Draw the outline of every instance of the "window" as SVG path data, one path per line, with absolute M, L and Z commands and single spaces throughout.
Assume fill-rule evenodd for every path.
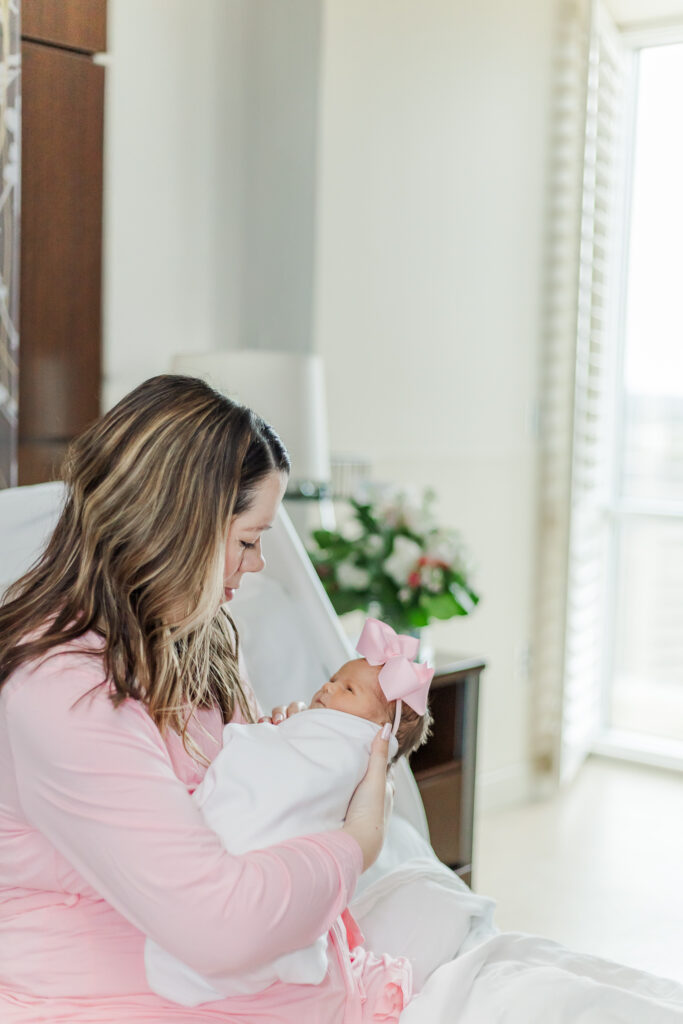
M 540 791 L 571 779 L 590 750 L 683 768 L 683 300 L 683 146 L 678 105 L 683 94 L 683 31 L 659 25 L 647 39 L 626 36 L 616 28 L 603 2 L 564 6 L 558 39 L 551 139 L 544 328 L 540 384 L 538 557 L 532 673 L 530 742 Z
M 621 366 L 616 385 L 617 422 L 614 484 L 611 505 L 613 567 L 609 592 L 613 615 L 605 667 L 605 737 L 600 748 L 629 748 L 648 759 L 683 760 L 683 138 L 680 131 L 680 99 L 683 94 L 683 43 L 643 47 L 637 52 L 637 84 L 631 152 L 631 197 L 627 219 L 628 256 L 622 277 Z

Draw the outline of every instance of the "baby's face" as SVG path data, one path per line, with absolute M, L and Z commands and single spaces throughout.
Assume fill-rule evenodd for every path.
M 371 667 L 363 657 L 345 663 L 317 692 L 311 701 L 310 708 L 327 708 L 350 713 L 381 725 L 389 720 L 385 702 L 378 679 L 381 666 Z

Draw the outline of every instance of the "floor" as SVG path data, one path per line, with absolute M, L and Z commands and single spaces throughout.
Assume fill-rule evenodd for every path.
M 475 833 L 474 888 L 498 901 L 496 924 L 503 930 L 541 934 L 576 949 L 683 982 L 683 775 L 595 757 L 587 761 L 573 785 L 554 799 L 490 813 L 478 819 Z

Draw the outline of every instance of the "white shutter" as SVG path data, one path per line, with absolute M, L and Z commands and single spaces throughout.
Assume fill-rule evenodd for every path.
M 534 659 L 533 743 L 536 767 L 561 782 L 571 777 L 584 758 L 599 723 L 601 700 L 602 640 L 605 630 L 608 536 L 605 509 L 610 476 L 609 460 L 614 339 L 612 309 L 615 226 L 620 207 L 621 129 L 628 61 L 617 31 L 602 6 L 576 0 L 562 5 L 563 22 L 557 63 L 554 128 L 552 141 L 545 329 L 542 374 L 539 558 Z
M 607 597 L 610 527 L 607 512 L 611 479 L 613 404 L 617 352 L 616 289 L 620 264 L 617 250 L 623 206 L 624 129 L 628 78 L 632 59 L 622 44 L 619 34 L 602 4 L 596 4 L 593 18 L 589 63 L 578 298 L 574 416 L 565 654 L 560 759 L 560 781 L 570 779 L 583 761 L 600 727 L 608 601 Z

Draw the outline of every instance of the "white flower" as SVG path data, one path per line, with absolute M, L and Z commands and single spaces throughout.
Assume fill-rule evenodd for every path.
M 394 484 L 371 482 L 365 482 L 356 495 L 357 500 L 363 504 L 369 504 L 374 517 L 385 526 L 395 528 L 401 524 L 402 498 L 403 492 Z
M 374 556 L 380 554 L 384 547 L 384 541 L 378 534 L 372 534 L 367 537 L 364 546 L 364 551 L 369 556 Z
M 401 515 L 400 510 L 396 503 L 390 500 L 383 500 L 378 503 L 374 511 L 378 521 L 384 525 L 394 529 L 400 524 Z
M 433 527 L 434 523 L 426 499 L 421 500 L 418 493 L 413 489 L 401 491 L 397 498 L 397 505 L 400 524 L 416 535 L 421 536 Z
M 398 596 L 399 600 L 406 603 L 410 601 L 413 596 L 413 591 L 408 587 L 402 587 L 398 592 Z
M 346 521 L 342 526 L 340 530 L 342 537 L 349 542 L 354 542 L 359 540 L 363 535 L 365 531 L 361 523 L 355 517 Z
M 336 571 L 336 577 L 339 584 L 346 589 L 355 590 L 366 590 L 370 583 L 370 576 L 368 570 L 347 562 L 338 564 Z
M 417 561 L 423 554 L 421 547 L 415 542 L 405 536 L 399 535 L 394 538 L 392 554 L 384 561 L 384 571 L 400 586 L 406 584 L 411 573 L 415 569 Z
M 461 567 L 464 559 L 464 553 L 462 545 L 456 532 L 452 530 L 441 529 L 433 532 L 427 539 L 426 557 L 430 558 L 455 568 Z
M 420 583 L 429 591 L 433 593 L 440 593 L 443 589 L 443 580 L 441 571 L 437 568 L 433 566 L 425 565 L 420 569 Z
M 432 492 L 428 492 L 421 498 L 416 488 L 408 488 L 398 489 L 394 487 L 385 489 L 375 497 L 375 514 L 380 521 L 392 528 L 404 527 L 418 536 L 422 536 L 431 530 L 435 528 L 436 524 L 431 509 L 434 497 Z

